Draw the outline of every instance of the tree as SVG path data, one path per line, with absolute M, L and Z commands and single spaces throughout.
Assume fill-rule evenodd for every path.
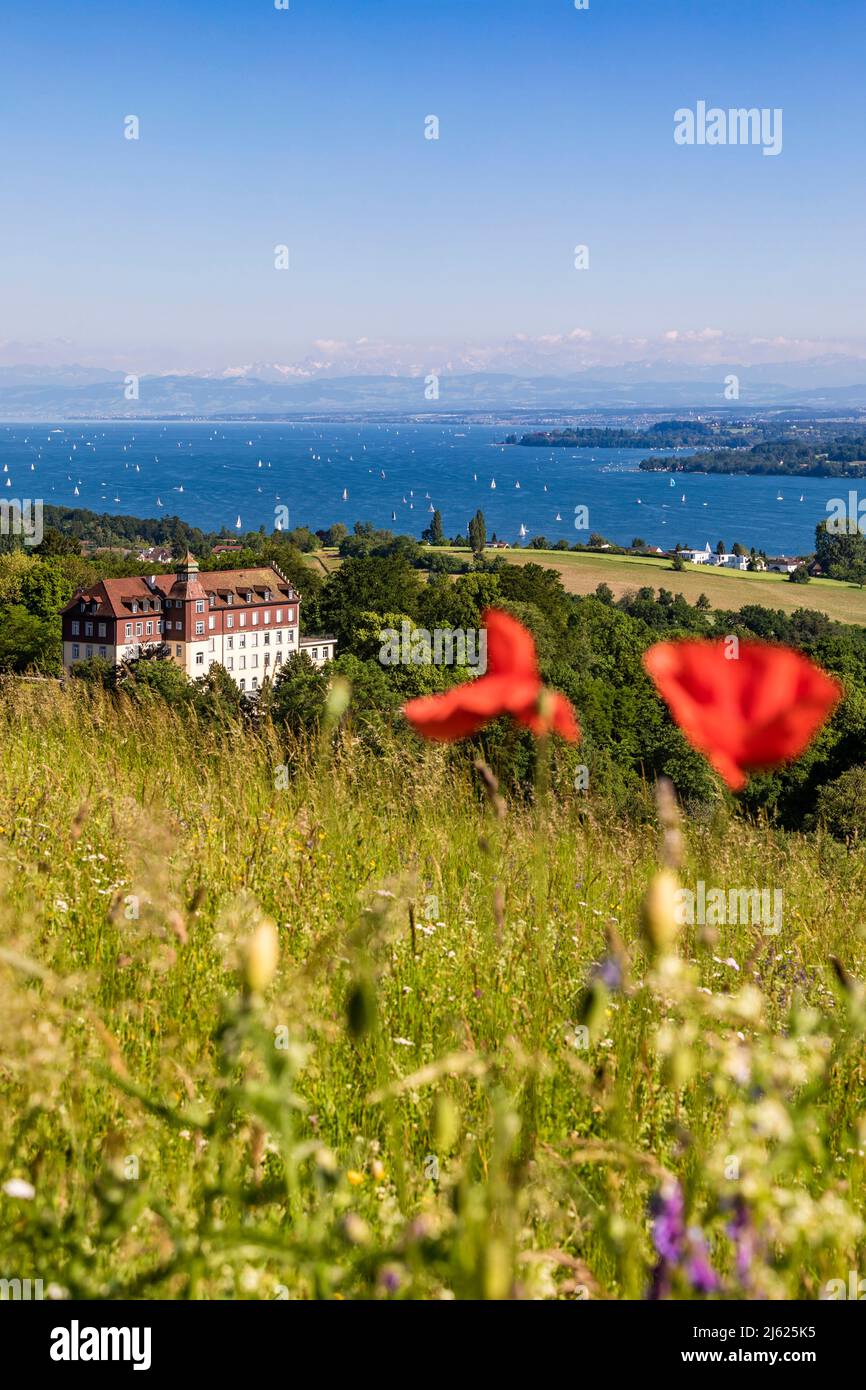
M 486 523 L 483 512 L 479 508 L 469 523 L 469 543 L 474 556 L 482 555 L 486 547 Z
M 49 526 L 45 531 L 42 541 L 34 550 L 35 554 L 42 557 L 70 555 L 80 556 L 81 552 L 81 545 L 78 539 L 72 535 L 63 533 L 56 528 Z
M 738 542 L 735 542 L 732 547 L 732 553 L 738 556 L 745 556 L 747 552 L 742 544 Z
M 695 608 L 704 614 L 709 611 L 711 607 L 710 601 L 706 595 L 707 594 L 701 593 L 695 603 Z
M 31 613 L 20 604 L 0 610 L 0 670 L 19 672 L 24 672 L 31 668 L 43 674 L 59 675 L 62 667 L 62 648 L 59 623 L 56 617 L 42 618 Z
M 672 560 L 671 567 L 672 571 L 681 572 L 686 569 L 686 564 L 681 554 L 677 551 Z
M 323 715 L 328 687 L 328 677 L 312 663 L 305 653 L 295 652 L 283 663 L 275 680 L 272 701 L 272 712 L 276 722 L 283 723 L 296 732 L 317 729 Z
M 432 515 L 430 525 L 422 531 L 422 537 L 429 545 L 438 546 L 445 544 L 445 537 L 442 522 L 441 512 L 436 508 Z
M 809 583 L 811 578 L 806 564 L 799 564 L 795 569 L 788 574 L 788 580 L 793 583 L 802 584 Z
M 716 546 L 716 555 L 722 555 L 727 553 L 725 545 L 723 541 L 719 540 Z
M 645 550 L 647 547 L 645 540 L 639 537 L 632 539 L 631 548 L 635 550 Z

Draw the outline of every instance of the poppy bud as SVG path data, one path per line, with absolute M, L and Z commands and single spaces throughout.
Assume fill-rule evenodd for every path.
M 279 954 L 279 944 L 276 928 L 271 921 L 264 921 L 253 931 L 246 948 L 245 970 L 246 984 L 251 993 L 260 994 L 264 992 L 273 979 L 277 969 Z
M 671 948 L 679 934 L 680 924 L 678 917 L 678 897 L 679 885 L 677 877 L 672 871 L 664 869 L 656 873 L 649 886 L 643 902 L 642 921 L 644 933 L 652 949 L 657 952 L 665 952 Z

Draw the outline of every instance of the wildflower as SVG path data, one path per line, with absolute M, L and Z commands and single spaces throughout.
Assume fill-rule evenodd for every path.
M 272 922 L 265 920 L 256 927 L 248 941 L 245 952 L 245 966 L 246 982 L 251 992 L 257 994 L 263 993 L 273 978 L 278 965 L 279 947 L 276 929 Z
M 355 1170 L 347 1170 L 346 1177 L 351 1186 L 359 1186 L 364 1182 L 365 1176 L 362 1172 Z
M 531 634 L 516 620 L 501 610 L 489 609 L 481 617 L 487 632 L 487 669 L 485 675 L 454 687 L 442 694 L 411 700 L 402 711 L 417 731 L 425 737 L 441 741 L 453 741 L 475 733 L 491 720 L 506 714 L 538 735 L 555 731 L 568 741 L 577 743 L 580 733 L 572 706 L 563 694 L 545 689 L 541 682 L 534 641 Z
M 653 950 L 665 951 L 673 945 L 679 933 L 678 897 L 679 887 L 676 875 L 670 870 L 662 869 L 655 874 L 649 885 L 642 907 L 643 929 Z
M 799 653 L 787 648 L 758 642 L 741 642 L 736 658 L 730 657 L 725 642 L 679 641 L 654 645 L 644 654 L 644 666 L 690 743 L 704 754 L 733 791 L 744 788 L 749 770 L 773 767 L 798 756 L 831 713 L 842 694 L 840 684 Z
M 652 1239 L 659 1258 L 653 1270 L 648 1298 L 656 1300 L 668 1297 L 672 1289 L 672 1276 L 675 1270 L 681 1270 L 694 1292 L 707 1294 L 715 1292 L 721 1287 L 719 1277 L 710 1265 L 706 1238 L 698 1226 L 686 1228 L 684 1195 L 678 1182 L 669 1180 L 651 1200 L 651 1211 L 653 1215 Z
M 11 1198 L 19 1200 L 33 1200 L 36 1194 L 34 1186 L 24 1179 L 13 1178 L 3 1184 L 2 1190 L 5 1195 Z

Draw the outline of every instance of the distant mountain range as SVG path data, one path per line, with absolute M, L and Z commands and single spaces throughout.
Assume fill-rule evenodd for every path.
M 212 374 L 142 375 L 138 383 L 138 399 L 126 399 L 125 372 L 71 365 L 62 367 L 0 366 L 0 417 L 4 420 L 256 416 L 390 412 L 412 415 L 474 411 L 494 412 L 677 409 L 801 408 L 832 411 L 866 408 L 866 359 L 831 355 L 807 361 L 747 366 L 734 363 L 700 367 L 660 361 L 594 368 L 567 376 L 483 372 L 442 375 L 438 380 L 438 396 L 430 399 L 432 384 L 426 376 L 305 374 L 277 364 L 257 364 Z M 725 398 L 725 380 L 738 378 L 739 398 Z

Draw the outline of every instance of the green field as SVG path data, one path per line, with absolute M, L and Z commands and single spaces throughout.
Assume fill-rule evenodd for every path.
M 352 717 L 307 746 L 268 725 L 210 727 L 194 718 L 73 683 L 64 689 L 6 679 L 0 691 L 0 1114 L 0 1264 L 44 1280 L 50 1297 L 604 1299 L 645 1296 L 657 1269 L 648 1204 L 676 1182 L 726 1298 L 817 1298 L 828 1281 L 864 1267 L 863 1024 L 865 856 L 836 842 L 747 827 L 722 808 L 688 822 L 681 882 L 781 889 L 785 922 L 777 935 L 755 922 L 683 929 L 676 941 L 662 900 L 650 913 L 656 947 L 640 935 L 641 904 L 659 864 L 660 842 L 648 790 L 643 825 L 605 819 L 590 793 L 546 793 L 543 754 L 536 798 L 493 811 L 465 759 L 397 734 L 368 737 Z M 703 1296 L 686 1265 L 665 1271 L 674 1299 Z M 738 1266 L 732 1211 L 754 1236 L 747 1271 Z M 827 961 L 834 954 L 852 975 L 845 994 Z M 275 933 L 280 961 L 271 979 L 266 944 Z M 593 964 L 604 961 L 606 985 L 592 982 Z
M 750 603 L 792 611 L 799 608 L 813 608 L 840 622 L 866 624 L 866 589 L 829 579 L 813 579 L 806 585 L 791 584 L 784 575 L 742 572 L 688 564 L 684 572 L 672 571 L 670 560 L 661 557 L 617 556 L 572 552 L 503 549 L 486 551 L 488 556 L 502 555 L 512 563 L 538 563 L 558 570 L 567 591 L 580 594 L 592 593 L 600 583 L 607 583 L 617 597 L 645 585 L 681 593 L 692 603 L 704 592 L 714 608 L 736 609 Z

